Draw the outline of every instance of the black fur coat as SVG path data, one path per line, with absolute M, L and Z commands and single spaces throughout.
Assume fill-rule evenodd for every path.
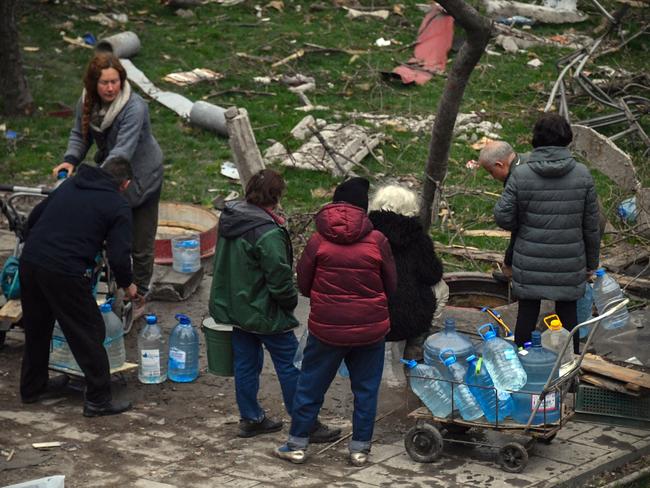
M 389 211 L 373 211 L 368 215 L 375 229 L 384 234 L 389 241 L 396 265 L 397 275 L 397 291 L 389 297 L 389 307 L 391 328 L 386 341 L 397 341 L 415 337 L 429 330 L 436 305 L 432 287 L 440 281 L 443 273 L 442 264 L 435 252 L 432 240 L 424 231 L 417 217 L 408 217 Z

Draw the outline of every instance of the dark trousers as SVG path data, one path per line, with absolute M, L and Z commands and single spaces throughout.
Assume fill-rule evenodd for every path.
M 155 252 L 155 239 L 158 222 L 158 209 L 160 198 L 161 188 L 158 191 L 148 198 L 144 203 L 137 207 L 132 209 L 133 227 L 132 257 L 133 261 L 133 281 L 138 288 L 138 292 L 144 296 L 148 291 L 153 271 Z
M 515 332 L 515 341 L 518 346 L 522 346 L 531 340 L 531 334 L 535 330 L 539 316 L 541 300 L 521 299 L 518 302 L 518 313 Z M 555 311 L 563 325 L 564 328 L 570 331 L 577 325 L 577 318 L 576 301 L 555 301 Z M 574 353 L 579 354 L 579 334 L 576 333 L 573 337 L 573 347 Z
M 19 271 L 25 343 L 22 365 L 20 391 L 23 398 L 36 396 L 46 388 L 48 377 L 48 368 L 50 345 L 55 319 L 59 323 L 73 355 L 85 376 L 86 388 L 86 400 L 98 403 L 111 400 L 109 361 L 103 343 L 105 336 L 105 326 L 100 312 L 91 291 L 91 282 L 87 278 L 70 276 L 49 271 L 42 267 L 21 261 Z
M 372 345 L 353 347 L 340 347 L 328 345 L 310 334 L 305 347 L 302 365 L 293 405 L 289 442 L 295 448 L 303 448 L 307 446 L 310 432 L 315 424 L 326 393 L 343 359 L 349 371 L 352 391 L 354 395 L 353 432 L 350 447 L 350 451 L 370 451 L 385 354 L 384 339 Z

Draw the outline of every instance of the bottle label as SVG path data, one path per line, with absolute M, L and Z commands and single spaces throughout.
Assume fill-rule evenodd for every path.
M 170 362 L 170 367 L 178 369 L 182 369 L 185 368 L 186 352 L 182 350 L 175 348 L 170 348 L 169 354 Z
M 504 358 L 509 361 L 515 359 L 516 359 L 516 355 L 515 351 L 511 348 L 507 348 L 503 353 Z
M 540 404 L 538 411 L 539 412 L 549 411 L 553 411 L 557 410 L 556 398 L 556 394 L 547 394 L 544 399 Z M 531 397 L 531 410 L 534 409 L 538 399 L 539 399 L 540 395 L 533 394 Z
M 156 349 L 141 350 L 141 371 L 144 376 L 153 377 L 160 376 L 160 351 Z

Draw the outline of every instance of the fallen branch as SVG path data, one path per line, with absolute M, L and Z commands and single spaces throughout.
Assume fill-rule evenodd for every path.
M 276 68 L 283 65 L 288 63 L 296 59 L 298 59 L 304 56 L 306 50 L 300 49 L 299 50 L 288 56 L 279 61 L 276 62 L 271 65 L 272 68 Z
M 212 91 L 205 96 L 204 99 L 207 99 L 224 95 L 229 94 L 240 94 L 248 96 L 276 96 L 276 93 L 272 92 L 264 92 L 252 90 L 242 89 L 234 87 L 229 89 L 218 91 Z

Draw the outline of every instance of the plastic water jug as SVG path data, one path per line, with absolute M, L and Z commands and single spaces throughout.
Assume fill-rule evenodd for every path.
M 452 349 L 458 361 L 464 364 L 467 358 L 471 355 L 476 353 L 474 346 L 467 336 L 456 331 L 456 324 L 454 318 L 447 318 L 444 322 L 443 330 L 429 336 L 424 344 L 424 360 L 426 364 L 436 366 L 446 379 L 451 379 L 448 369 L 440 359 L 441 352 L 447 349 Z
M 636 219 L 638 215 L 638 211 L 636 203 L 636 198 L 637 197 L 633 196 L 622 201 L 617 209 L 617 214 L 622 220 L 631 224 L 635 223 Z
M 503 422 L 505 418 L 511 414 L 513 406 L 511 395 L 507 392 L 501 391 L 497 391 L 489 374 L 483 364 L 483 360 L 473 355 L 468 358 L 468 366 L 465 381 L 470 391 L 474 396 L 482 411 L 488 421 L 494 423 L 498 417 L 498 422 Z
M 122 322 L 113 311 L 111 301 L 101 304 L 100 308 L 106 329 L 104 344 L 108 357 L 110 370 L 123 366 L 126 359 L 124 340 L 124 332 Z
M 401 359 L 400 361 L 406 365 L 409 378 L 409 383 L 412 390 L 435 417 L 444 418 L 448 417 L 452 413 L 451 391 L 451 387 L 450 383 L 443 379 L 441 372 L 434 366 L 425 364 L 421 364 L 414 360 L 409 360 Z
M 139 367 L 138 378 L 142 383 L 149 384 L 156 384 L 164 382 L 167 378 L 167 359 L 163 336 L 160 328 L 157 323 L 157 316 L 152 314 L 145 317 L 146 324 L 138 336 Z
M 483 413 L 475 398 L 464 383 L 467 370 L 466 366 L 458 362 L 454 353 L 450 348 L 441 352 L 440 358 L 449 371 L 451 378 L 454 382 L 452 389 L 453 399 L 453 407 L 459 410 L 461 417 L 465 420 L 470 421 L 475 420 L 483 416 Z
M 193 381 L 198 377 L 199 367 L 199 337 L 191 322 L 190 318 L 182 314 L 177 314 L 176 317 L 178 323 L 171 332 L 169 342 L 168 376 L 170 380 L 177 382 L 189 382 Z
M 201 267 L 200 256 L 200 236 L 194 235 L 189 236 L 185 235 L 172 238 L 171 242 L 173 263 L 172 264 L 173 270 L 183 273 L 192 273 L 197 271 Z
M 495 386 L 498 390 L 510 392 L 519 390 L 525 385 L 527 380 L 526 373 L 523 368 L 516 352 L 509 342 L 497 337 L 493 324 L 487 323 L 478 327 L 478 332 L 485 341 L 483 348 L 483 362 Z
M 554 352 L 559 355 L 562 349 L 568 340 L 570 335 L 569 331 L 564 328 L 558 316 L 554 314 L 546 317 L 543 320 L 548 329 L 541 334 L 541 346 Z M 573 343 L 571 342 L 565 351 L 561 361 L 561 365 L 569 364 L 574 361 L 573 350 Z
M 591 283 L 586 283 L 584 295 L 578 300 L 576 305 L 577 313 L 577 323 L 580 324 L 592 318 L 593 310 L 593 289 Z M 591 326 L 586 326 L 579 329 L 579 336 L 581 339 L 587 337 L 590 331 Z
M 532 334 L 532 345 L 530 349 L 520 351 L 519 356 L 527 375 L 527 382 L 522 389 L 522 393 L 512 393 L 514 405 L 512 417 L 518 423 L 526 424 L 544 386 L 549 378 L 557 357 L 556 353 L 543 347 L 541 343 L 541 333 L 535 330 Z M 560 419 L 560 395 L 556 392 L 547 395 L 541 403 L 537 412 L 533 419 L 532 424 L 554 423 Z M 560 373 L 556 372 L 555 379 Z
M 596 279 L 593 288 L 594 301 L 599 315 L 601 315 L 611 307 L 616 305 L 624 298 L 621 290 L 617 282 L 607 274 L 605 270 L 601 268 L 596 271 Z M 625 326 L 629 320 L 629 314 L 626 307 L 623 308 L 612 316 L 604 320 L 601 325 L 604 329 L 615 329 Z
M 49 361 L 49 365 L 57 367 L 80 371 L 80 369 L 71 351 L 61 328 L 57 321 L 54 325 L 51 342 Z

